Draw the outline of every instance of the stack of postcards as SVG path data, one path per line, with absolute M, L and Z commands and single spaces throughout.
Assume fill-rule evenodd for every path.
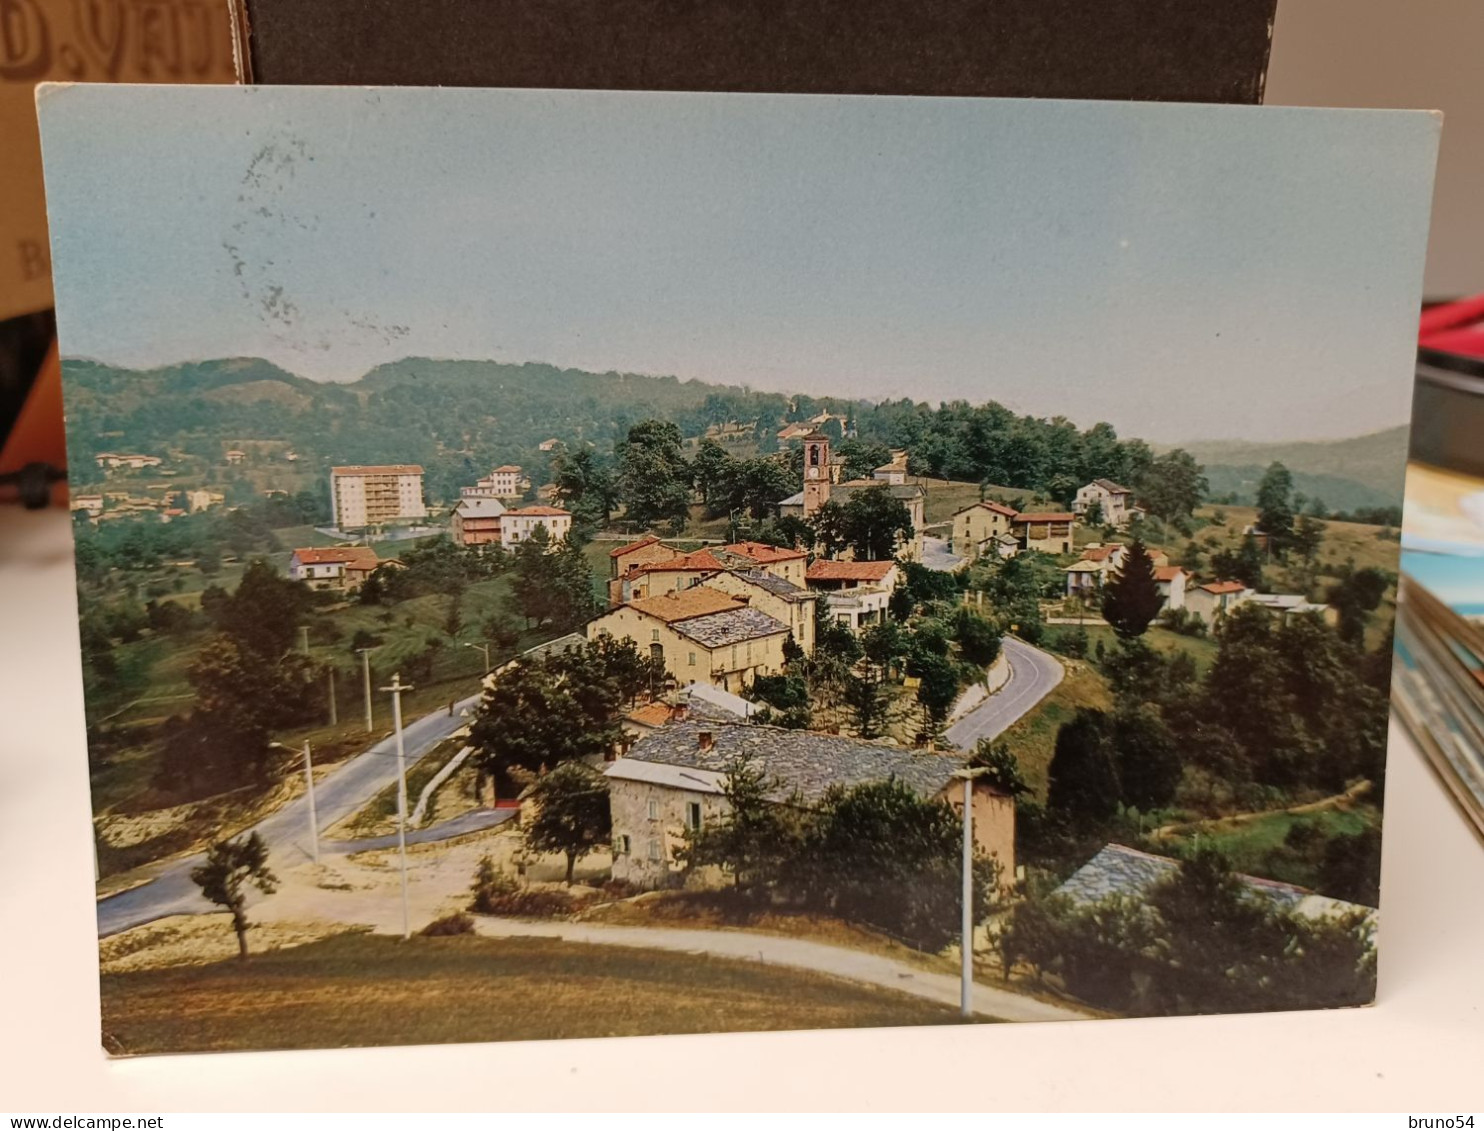
M 1396 654 L 1392 700 L 1397 713 L 1476 829 L 1484 836 L 1484 480 L 1414 464 L 1409 474 Z

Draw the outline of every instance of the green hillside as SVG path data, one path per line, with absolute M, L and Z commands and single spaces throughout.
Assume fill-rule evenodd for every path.
M 1333 509 L 1351 510 L 1357 507 L 1395 505 L 1401 503 L 1409 430 L 1405 425 L 1339 441 L 1266 443 L 1239 441 L 1199 441 L 1180 445 L 1205 466 L 1213 497 L 1234 493 L 1249 502 L 1264 469 L 1274 461 L 1283 463 L 1294 474 L 1295 488 L 1312 498 L 1321 498 Z

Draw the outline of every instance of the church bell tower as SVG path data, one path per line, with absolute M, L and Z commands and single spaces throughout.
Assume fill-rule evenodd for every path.
M 831 483 L 829 461 L 829 438 L 817 430 L 803 436 L 804 462 L 803 513 L 807 517 L 812 516 L 829 499 Z

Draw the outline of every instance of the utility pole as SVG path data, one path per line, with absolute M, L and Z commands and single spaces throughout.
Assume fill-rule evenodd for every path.
M 310 741 L 306 737 L 303 748 L 305 777 L 313 862 L 319 864 L 320 858 L 317 824 L 317 818 L 311 748 Z
M 404 932 L 404 940 L 410 939 L 410 916 L 408 902 L 408 889 L 406 843 L 407 797 L 405 766 L 405 750 L 401 708 L 401 693 L 413 690 L 412 686 L 401 683 L 399 673 L 394 673 L 391 685 L 381 689 L 392 694 L 398 777 L 397 799 L 398 803 L 398 841 L 401 877 L 401 892 Z
M 972 1000 L 973 978 L 973 938 L 974 926 L 973 903 L 973 864 L 974 850 L 972 804 L 974 779 L 983 773 L 984 769 L 967 767 L 953 774 L 963 781 L 961 928 L 961 984 L 960 1007 L 962 1018 L 969 1019 L 973 1018 Z
M 327 669 L 328 680 L 329 724 L 331 727 L 338 725 L 338 716 L 335 692 L 334 668 L 332 664 Z
M 309 626 L 302 624 L 299 628 L 301 643 L 301 650 L 306 656 L 310 654 L 309 631 Z
M 363 660 L 363 681 L 365 712 L 365 726 L 368 734 L 374 730 L 373 715 L 373 706 L 369 658 L 370 648 L 357 649 Z

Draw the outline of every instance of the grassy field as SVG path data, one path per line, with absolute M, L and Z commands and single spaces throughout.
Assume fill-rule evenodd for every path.
M 924 520 L 929 526 L 949 520 L 952 515 L 984 498 L 1004 502 L 1019 500 L 1028 504 L 1032 495 L 1031 491 L 990 485 L 981 492 L 980 484 L 957 481 L 939 480 L 926 477 L 909 477 L 909 482 L 919 484 L 925 489 Z
M 1063 680 L 1040 705 L 1009 728 L 997 741 L 1007 743 L 1019 762 L 1022 774 L 1037 798 L 1044 801 L 1047 787 L 1047 772 L 1054 752 L 1057 733 L 1061 725 L 1072 717 L 1079 707 L 1109 710 L 1112 706 L 1112 700 L 1104 679 L 1088 664 L 1072 661 Z
M 945 1024 L 957 1020 L 955 1010 L 903 995 L 787 968 L 673 953 L 535 939 L 487 939 L 470 936 L 400 940 L 364 934 L 347 934 L 309 945 L 259 955 L 251 961 L 105 975 L 101 980 L 104 1047 L 123 1054 L 437 1043 L 703 1032 Z
M 1208 637 L 1196 637 L 1184 635 L 1159 627 L 1151 627 L 1142 638 L 1143 642 L 1162 655 L 1167 656 L 1176 652 L 1184 652 L 1192 658 L 1200 675 L 1204 675 L 1214 661 L 1218 650 L 1218 644 Z M 1117 646 L 1118 640 L 1112 628 L 1105 625 L 1088 625 L 1086 629 L 1090 655 L 1100 641 L 1106 650 L 1111 651 Z M 1053 632 L 1075 631 L 1076 626 L 1058 625 L 1053 627 Z
M 1295 825 L 1307 825 L 1318 829 L 1326 838 L 1354 835 L 1380 824 L 1380 812 L 1372 806 L 1360 805 L 1350 809 L 1334 809 L 1301 814 L 1274 812 L 1246 822 L 1214 821 L 1195 826 L 1181 835 L 1161 841 L 1158 851 L 1180 855 L 1197 845 L 1216 848 L 1229 860 L 1236 871 L 1254 873 L 1311 888 L 1318 885 L 1319 877 L 1312 864 L 1296 854 L 1273 854 L 1284 846 L 1285 839 Z

